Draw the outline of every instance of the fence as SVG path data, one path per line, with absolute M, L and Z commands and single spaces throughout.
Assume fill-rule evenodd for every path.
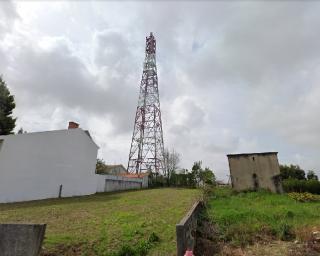
M 108 192 L 125 190 L 136 189 L 144 188 L 148 187 L 148 177 L 146 176 L 142 178 L 132 178 L 121 176 L 102 174 L 98 174 L 98 179 L 97 192 Z

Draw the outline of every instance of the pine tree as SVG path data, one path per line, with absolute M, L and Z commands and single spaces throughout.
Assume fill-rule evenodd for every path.
M 2 78 L 0 75 L 0 135 L 6 135 L 14 133 L 12 132 L 15 127 L 16 118 L 12 118 L 12 112 L 15 107 L 14 96 L 10 94 L 10 92 L 5 82 Z

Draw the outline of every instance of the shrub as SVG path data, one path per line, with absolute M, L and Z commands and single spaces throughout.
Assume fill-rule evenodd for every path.
M 300 193 L 304 192 L 308 192 L 314 194 L 320 194 L 320 182 L 316 180 L 302 180 L 292 179 L 288 179 L 283 181 L 283 188 L 285 192 L 300 192 Z
M 202 200 L 204 203 L 206 205 L 211 197 L 214 195 L 214 188 L 216 188 L 212 185 L 208 184 L 205 183 L 202 188 Z
M 292 192 L 293 193 L 289 193 L 288 196 L 293 199 L 300 202 L 311 202 L 320 201 L 320 197 L 319 195 L 315 195 L 307 192 L 302 193 Z

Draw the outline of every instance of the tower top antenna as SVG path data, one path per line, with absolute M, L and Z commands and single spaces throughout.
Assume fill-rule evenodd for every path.
M 152 32 L 150 32 L 150 36 L 148 37 L 146 37 L 146 54 L 155 54 L 156 52 L 156 41 L 154 36 Z

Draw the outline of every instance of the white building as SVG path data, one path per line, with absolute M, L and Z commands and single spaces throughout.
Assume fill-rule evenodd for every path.
M 0 136 L 0 203 L 32 200 L 59 197 L 59 193 L 63 197 L 94 194 L 97 190 L 97 177 L 95 170 L 98 146 L 94 142 L 87 131 L 82 130 L 74 123 L 70 123 L 72 129 L 11 135 L 4 136 Z
M 127 172 L 127 171 L 123 165 L 121 164 L 117 164 L 119 165 L 105 165 L 103 169 L 96 173 L 99 174 L 104 174 L 117 175 L 126 174 Z

